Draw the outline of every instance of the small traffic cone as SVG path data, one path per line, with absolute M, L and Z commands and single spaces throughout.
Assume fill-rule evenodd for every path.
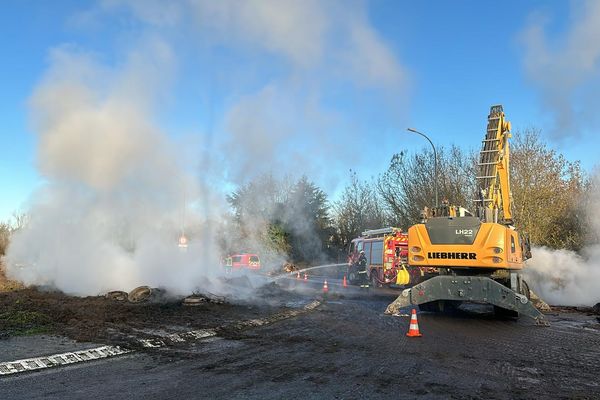
M 348 287 L 347 282 L 346 274 L 345 276 L 344 274 L 343 281 L 343 287 L 346 288 Z
M 307 273 L 304 273 L 304 281 L 307 281 L 308 280 L 308 276 Z
M 296 279 L 299 280 L 301 279 L 300 274 L 300 272 L 297 272 L 297 274 Z
M 416 311 L 417 310 L 413 309 L 411 315 L 409 330 L 407 334 L 408 337 L 420 337 L 422 336 L 419 331 L 418 323 L 417 318 Z
M 323 286 L 323 293 L 326 294 L 328 293 L 328 285 L 327 280 L 325 280 Z

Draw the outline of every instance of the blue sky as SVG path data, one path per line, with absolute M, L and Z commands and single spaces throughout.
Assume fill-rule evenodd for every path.
M 483 134 L 489 105 L 502 103 L 514 129 L 538 126 L 553 147 L 591 171 L 598 162 L 597 149 L 600 144 L 596 109 L 600 76 L 600 9 L 596 2 L 539 1 L 510 1 L 501 3 L 476 1 L 279 2 L 278 8 L 224 1 L 219 5 L 192 6 L 185 0 L 176 2 L 110 0 L 106 1 L 5 1 L 0 18 L 0 44 L 5 56 L 0 68 L 3 94 L 0 98 L 0 135 L 4 143 L 0 166 L 0 220 L 6 220 L 15 210 L 26 211 L 28 199 L 45 182 L 64 178 L 47 158 L 39 168 L 38 145 L 43 137 L 50 141 L 54 131 L 40 128 L 30 99 L 61 70 L 59 79 L 68 80 L 65 64 L 52 55 L 58 49 L 75 60 L 90 57 L 93 71 L 110 87 L 124 75 L 131 79 L 131 59 L 136 56 L 154 67 L 155 53 L 166 47 L 165 59 L 141 85 L 152 88 L 149 117 L 165 137 L 182 147 L 182 155 L 199 176 L 209 163 L 212 183 L 226 190 L 269 169 L 306 174 L 333 194 L 340 189 L 350 167 L 366 178 L 383 171 L 393 153 L 400 150 L 418 151 L 426 145 L 420 137 L 404 132 L 409 125 L 425 132 L 439 145 L 455 144 L 476 149 Z

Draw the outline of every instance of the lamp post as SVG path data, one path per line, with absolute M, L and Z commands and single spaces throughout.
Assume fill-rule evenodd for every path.
M 435 204 L 436 208 L 439 206 L 438 201 L 438 179 L 437 158 L 437 154 L 436 149 L 433 143 L 428 136 L 421 132 L 420 132 L 413 128 L 407 128 L 408 131 L 418 134 L 425 138 L 431 145 L 433 150 L 434 156 L 434 177 L 435 199 Z

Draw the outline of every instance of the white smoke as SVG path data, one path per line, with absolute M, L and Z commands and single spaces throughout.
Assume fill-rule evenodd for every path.
M 545 248 L 532 248 L 532 259 L 527 261 L 526 276 L 532 287 L 542 298 L 550 304 L 558 305 L 591 306 L 600 302 L 600 245 L 597 241 L 600 236 L 600 177 L 597 173 L 593 180 L 592 190 L 585 202 L 588 220 L 592 231 L 590 236 L 595 242 L 585 247 L 579 254 L 575 252 L 566 250 L 556 250 Z M 560 230 L 560 225 L 555 228 Z
M 522 42 L 524 46 L 524 65 L 527 76 L 538 91 L 546 109 L 551 113 L 555 123 L 552 133 L 558 139 L 573 135 L 581 135 L 585 128 L 598 126 L 598 115 L 596 111 L 599 105 L 597 94 L 600 84 L 600 12 L 600 2 L 592 0 L 571 2 L 571 14 L 569 19 L 564 18 L 567 27 L 564 33 L 550 34 L 549 18 L 536 14 L 522 35 Z
M 172 68 L 173 60 L 169 47 L 161 41 L 148 40 L 129 55 L 127 63 L 120 69 L 109 70 L 95 62 L 92 56 L 72 49 L 56 48 L 51 55 L 51 68 L 31 98 L 32 120 L 39 144 L 37 157 L 40 172 L 49 182 L 32 197 L 29 224 L 13 237 L 7 255 L 9 276 L 29 284 L 45 284 L 76 294 L 97 294 L 108 290 L 129 289 L 142 284 L 165 287 L 177 293 L 189 292 L 218 272 L 218 254 L 209 232 L 199 232 L 194 239 L 202 246 L 189 246 L 187 253 L 178 248 L 177 242 L 185 221 L 190 226 L 202 223 L 202 219 L 190 210 L 186 213 L 187 221 L 182 220 L 186 198 L 195 199 L 201 189 L 196 181 L 179 162 L 177 149 L 158 128 L 152 117 L 159 102 L 161 89 Z
M 241 2 L 233 0 L 187 0 L 169 3 L 162 14 L 153 1 L 151 7 L 141 7 L 136 0 L 113 0 L 102 3 L 106 10 L 126 10 L 139 19 L 159 28 L 173 24 L 173 16 L 178 16 L 177 23 L 188 26 L 198 40 L 199 49 L 211 51 L 216 45 L 235 50 L 239 57 L 240 68 L 236 68 L 218 83 L 220 90 L 231 91 L 233 102 L 225 112 L 221 128 L 225 134 L 216 139 L 219 149 L 231 162 L 227 162 L 229 179 L 238 184 L 272 171 L 282 171 L 299 175 L 298 166 L 302 166 L 302 174 L 316 175 L 318 171 L 347 171 L 348 167 L 369 161 L 354 144 L 362 139 L 372 128 L 360 129 L 365 115 L 343 115 L 326 104 L 326 90 L 333 85 L 335 91 L 341 91 L 346 85 L 358 90 L 375 90 L 395 107 L 389 113 L 398 116 L 398 104 L 403 104 L 407 86 L 407 72 L 388 45 L 369 22 L 366 4 L 340 1 L 250 0 Z M 338 181 L 340 176 L 328 176 L 323 181 Z M 239 94 L 238 86 L 250 88 Z M 355 100 L 357 108 L 361 106 L 360 100 Z
M 600 244 L 585 249 L 581 255 L 569 250 L 556 250 L 545 248 L 532 248 L 532 259 L 527 262 L 526 274 L 533 290 L 550 305 L 590 306 L 600 302 Z
M 226 231 L 230 220 L 222 218 L 227 204 L 221 192 L 265 172 L 306 174 L 309 163 L 319 168 L 337 162 L 357 163 L 342 143 L 351 143 L 352 125 L 353 117 L 344 120 L 336 111 L 323 107 L 322 92 L 325 82 L 403 94 L 406 74 L 393 53 L 369 23 L 366 8 L 360 3 L 305 1 L 232 1 L 184 0 L 171 2 L 124 0 L 104 0 L 69 20 L 74 28 L 99 30 L 126 21 L 134 28 L 118 35 L 114 62 L 73 46 L 62 46 L 51 51 L 50 67 L 31 97 L 31 120 L 38 144 L 38 168 L 47 183 L 31 196 L 28 225 L 13 236 L 6 258 L 8 275 L 27 284 L 49 285 L 73 294 L 96 294 L 115 289 L 128 290 L 138 285 L 162 286 L 176 293 L 188 293 L 196 287 L 216 285 L 220 256 L 215 232 Z M 186 141 L 175 143 L 157 121 L 177 79 L 180 65 L 201 54 L 210 54 L 216 48 L 225 47 L 243 61 L 215 89 L 230 100 L 209 134 L 190 142 L 206 144 L 195 165 L 203 166 L 199 172 L 185 162 L 191 144 Z M 177 248 L 177 239 L 186 224 L 191 243 L 185 252 Z M 276 62 L 279 73 L 265 78 L 272 70 L 269 62 Z M 336 166 L 325 173 L 331 181 Z M 211 58 L 201 60 L 209 66 Z M 203 64 L 201 74 L 209 68 Z M 252 221 L 256 226 L 265 221 Z

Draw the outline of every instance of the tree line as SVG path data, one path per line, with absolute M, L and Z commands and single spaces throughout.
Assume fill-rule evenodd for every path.
M 349 243 L 367 229 L 395 226 L 405 229 L 421 220 L 421 210 L 435 204 L 434 154 L 431 150 L 425 149 L 415 154 L 399 153 L 393 156 L 387 169 L 371 180 L 360 180 L 355 171 L 350 171 L 349 180 L 338 199 L 330 201 L 324 191 L 306 177 L 290 183 L 289 178 L 278 180 L 271 175 L 261 177 L 239 188 L 228 199 L 234 215 L 231 227 L 235 229 L 235 240 L 228 243 L 230 251 L 236 246 L 252 248 L 257 246 L 272 251 L 288 254 L 290 260 L 297 262 L 341 261 Z M 513 134 L 511 141 L 511 182 L 514 221 L 517 229 L 529 233 L 533 245 L 579 250 L 588 243 L 590 230 L 585 211 L 587 194 L 592 188 L 592 179 L 582 170 L 579 161 L 569 161 L 545 142 L 538 129 L 528 129 Z M 476 180 L 478 153 L 454 146 L 437 148 L 438 183 L 440 200 L 447 199 L 450 204 L 462 206 L 474 212 L 478 196 Z

